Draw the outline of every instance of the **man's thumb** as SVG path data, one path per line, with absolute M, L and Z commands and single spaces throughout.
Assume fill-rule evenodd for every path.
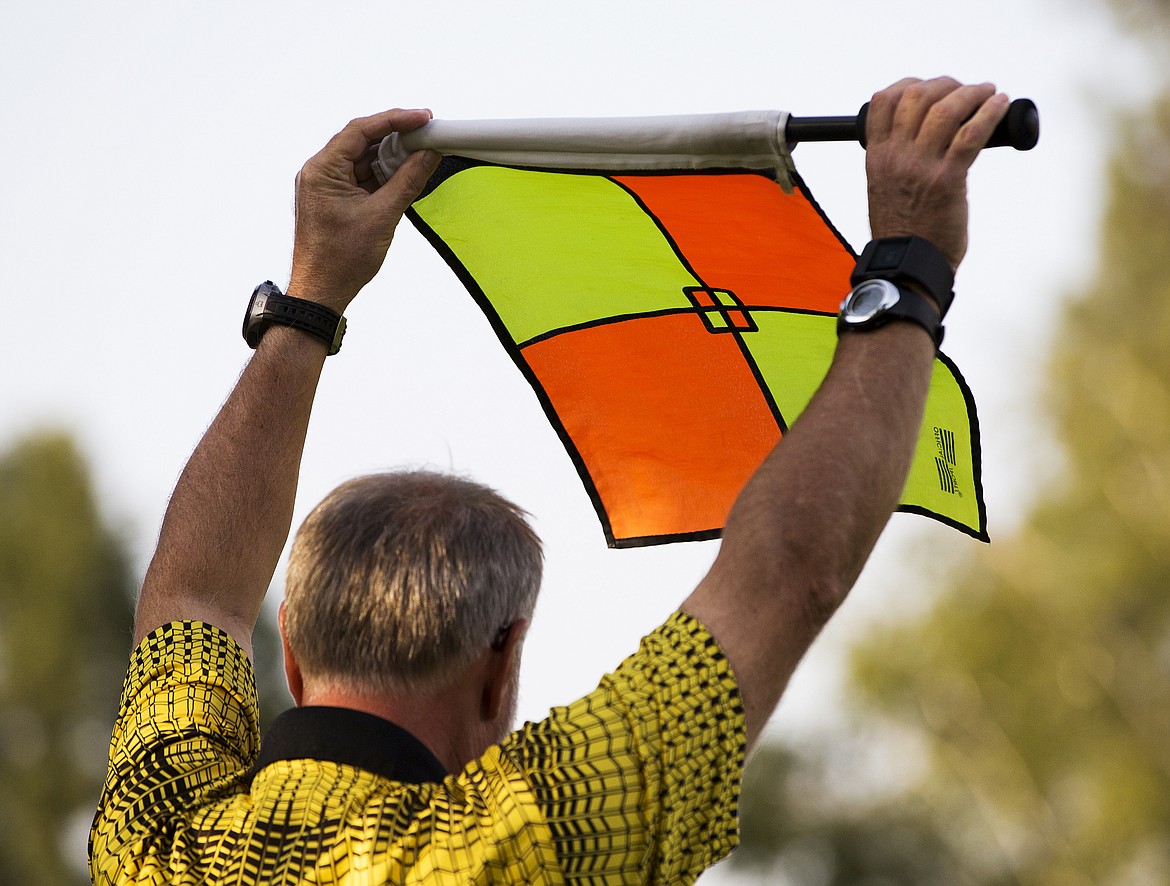
M 388 181 L 372 195 L 371 199 L 380 213 L 387 217 L 393 218 L 395 223 L 422 191 L 441 160 L 441 155 L 434 151 L 426 150 L 413 153 L 407 158 Z

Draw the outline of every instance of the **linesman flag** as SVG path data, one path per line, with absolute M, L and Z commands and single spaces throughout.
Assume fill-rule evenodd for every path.
M 409 152 L 428 146 L 446 155 L 408 216 L 464 283 L 540 401 L 591 497 L 610 547 L 625 547 L 718 537 L 737 492 L 804 409 L 826 373 L 836 345 L 836 316 L 857 256 L 823 214 L 794 168 L 784 138 L 786 113 L 771 111 L 685 117 L 523 121 L 433 121 L 415 132 L 391 135 L 381 146 L 376 172 L 386 179 Z M 926 515 L 987 541 L 975 403 L 958 369 L 942 352 L 937 358 L 917 450 L 899 509 Z

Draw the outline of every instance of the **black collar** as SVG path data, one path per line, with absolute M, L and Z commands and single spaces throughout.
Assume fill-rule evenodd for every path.
M 394 781 L 415 784 L 441 781 L 448 774 L 442 764 L 424 744 L 404 729 L 385 719 L 349 708 L 310 706 L 289 709 L 276 717 L 263 740 L 258 758 L 249 774 L 249 781 L 264 767 L 276 761 L 303 759 L 324 760 L 352 766 L 375 773 Z

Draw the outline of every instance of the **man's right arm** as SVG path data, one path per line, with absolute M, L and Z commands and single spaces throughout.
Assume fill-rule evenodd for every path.
M 290 529 L 301 458 L 314 398 L 328 347 L 324 341 L 282 325 L 267 331 L 236 385 L 185 466 L 167 508 L 155 554 L 148 569 L 136 609 L 135 644 L 155 628 L 176 620 L 197 620 L 213 624 L 230 634 L 250 654 L 253 627 Z M 377 187 L 369 163 L 381 139 L 391 132 L 415 129 L 429 121 L 429 110 L 393 110 L 352 121 L 304 166 L 297 178 L 296 226 L 289 294 L 327 307 L 340 314 L 382 265 L 400 217 L 426 183 L 440 158 L 428 151 L 412 154 L 385 186 Z
M 897 321 L 874 331 L 844 333 L 829 371 L 812 402 L 741 492 L 729 515 L 718 559 L 682 607 L 710 630 L 729 659 L 743 698 L 749 745 L 757 739 L 801 657 L 852 586 L 898 500 L 908 472 L 924 410 L 935 353 L 935 343 L 921 326 Z M 988 85 L 964 86 L 946 78 L 925 82 L 905 80 L 874 96 L 870 107 L 867 158 L 872 236 L 917 235 L 932 241 L 957 268 L 966 250 L 966 172 L 1007 108 L 1007 99 Z

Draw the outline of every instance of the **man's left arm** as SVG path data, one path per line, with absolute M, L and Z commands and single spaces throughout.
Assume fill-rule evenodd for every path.
M 800 659 L 852 587 L 897 502 L 909 471 L 929 389 L 937 343 L 922 325 L 903 321 L 841 335 L 827 376 L 801 415 L 741 491 L 729 514 L 716 562 L 682 607 L 709 629 L 730 661 L 745 704 L 749 745 L 758 740 Z M 870 108 L 866 160 L 872 233 L 875 238 L 917 236 L 932 243 L 955 271 L 966 253 L 968 220 L 967 179 L 969 169 L 1008 109 L 1008 98 L 989 84 L 964 85 L 947 77 L 924 81 L 907 78 L 874 95 Z
M 205 621 L 225 630 L 251 655 L 251 638 L 261 605 L 290 529 L 301 458 L 313 401 L 327 351 L 325 342 L 297 330 L 280 326 L 269 328 L 228 398 L 190 458 L 173 492 L 138 602 L 135 623 L 135 644 L 160 625 L 183 619 Z M 289 295 L 322 304 L 340 314 L 381 267 L 398 221 L 425 184 L 439 159 L 429 152 L 412 155 L 385 186 L 378 189 L 368 165 L 381 139 L 390 132 L 414 130 L 431 119 L 428 110 L 394 110 L 352 121 L 304 166 L 297 178 L 296 231 Z

